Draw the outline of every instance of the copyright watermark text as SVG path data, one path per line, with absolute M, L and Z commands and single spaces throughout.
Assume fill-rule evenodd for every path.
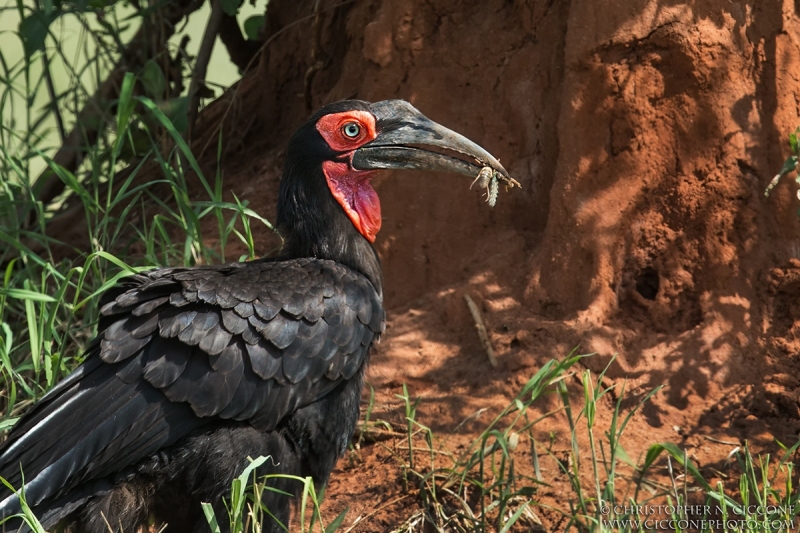
M 603 516 L 602 525 L 608 528 L 616 529 L 679 530 L 716 530 L 763 531 L 791 531 L 797 529 L 795 519 L 795 506 L 766 505 L 750 505 L 725 508 L 713 505 L 629 505 L 601 502 L 599 510 Z

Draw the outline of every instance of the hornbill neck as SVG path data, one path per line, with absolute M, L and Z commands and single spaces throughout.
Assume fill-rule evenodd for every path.
M 296 165 L 288 160 L 281 181 L 277 212 L 277 226 L 284 239 L 282 258 L 301 258 L 310 257 L 335 261 L 361 273 L 369 279 L 382 297 L 382 273 L 379 259 L 375 250 L 363 235 L 358 231 L 328 190 L 321 167 L 309 168 L 302 163 Z

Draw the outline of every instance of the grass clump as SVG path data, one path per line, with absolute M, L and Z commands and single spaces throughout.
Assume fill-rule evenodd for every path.
M 275 491 L 287 496 L 290 495 L 270 486 L 270 482 L 279 478 L 290 479 L 303 485 L 297 511 L 299 518 L 299 529 L 301 533 L 317 531 L 321 533 L 333 533 L 339 529 L 347 513 L 346 508 L 325 527 L 320 509 L 320 505 L 324 495 L 324 489 L 319 494 L 311 477 L 304 478 L 290 475 L 257 475 L 257 469 L 272 458 L 260 457 L 251 461 L 239 477 L 232 482 L 230 499 L 224 500 L 231 533 L 260 532 L 261 525 L 267 517 L 276 518 L 262 502 L 262 497 L 266 491 Z M 203 503 L 203 509 L 212 533 L 220 533 L 219 521 L 211 504 Z M 292 530 L 289 525 L 280 523 L 281 527 L 288 531 Z

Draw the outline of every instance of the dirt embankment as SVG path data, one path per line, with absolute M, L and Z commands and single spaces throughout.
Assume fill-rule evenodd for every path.
M 800 19 L 795 2 L 634 0 L 622 2 L 525 0 L 464 3 L 454 0 L 361 0 L 324 10 L 321 56 L 329 59 L 310 84 L 313 107 L 344 98 L 406 98 L 431 118 L 461 132 L 494 152 L 525 188 L 501 197 L 493 210 L 461 178 L 434 174 L 392 173 L 375 184 L 383 205 L 384 225 L 376 244 L 383 260 L 390 328 L 374 357 L 369 377 L 389 418 L 401 382 L 423 396 L 422 421 L 447 434 L 479 407 L 498 407 L 544 362 L 577 347 L 598 354 L 584 363 L 597 372 L 618 352 L 609 376 L 612 383 L 627 379 L 631 396 L 665 385 L 629 428 L 628 452 L 633 458 L 647 444 L 665 439 L 686 446 L 700 466 L 721 465 L 730 449 L 703 437 L 768 446 L 773 438 L 793 443 L 800 428 L 800 340 L 800 239 L 794 184 L 784 183 L 766 200 L 762 191 L 787 155 L 785 136 L 800 123 Z M 305 119 L 304 82 L 311 58 L 311 19 L 282 30 L 243 81 L 202 114 L 212 152 L 221 118 L 226 149 L 222 163 L 227 186 L 272 219 L 283 148 L 290 132 Z M 353 516 L 390 498 L 381 469 L 393 480 L 392 466 L 375 451 L 359 466 L 341 464 L 329 492 L 331 510 L 353 505 Z M 479 301 L 499 354 L 500 369 L 489 368 L 462 297 L 466 291 Z M 313 2 L 270 1 L 267 37 L 308 15 Z M 379 531 L 392 521 L 387 514 L 362 529 Z

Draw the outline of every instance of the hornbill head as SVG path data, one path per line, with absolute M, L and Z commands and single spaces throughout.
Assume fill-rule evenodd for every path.
M 314 196 L 325 195 L 324 187 L 342 209 L 358 232 L 370 242 L 374 241 L 381 226 L 381 213 L 379 199 L 370 182 L 380 169 L 410 169 L 454 172 L 474 177 L 485 167 L 490 167 L 501 180 L 509 184 L 516 184 L 496 158 L 480 146 L 461 135 L 430 120 L 404 100 L 390 100 L 372 103 L 350 99 L 325 106 L 294 134 L 289 143 L 278 211 L 278 225 L 287 226 L 287 211 L 301 209 L 297 203 L 312 201 Z M 304 224 L 300 216 L 293 216 L 292 224 Z

